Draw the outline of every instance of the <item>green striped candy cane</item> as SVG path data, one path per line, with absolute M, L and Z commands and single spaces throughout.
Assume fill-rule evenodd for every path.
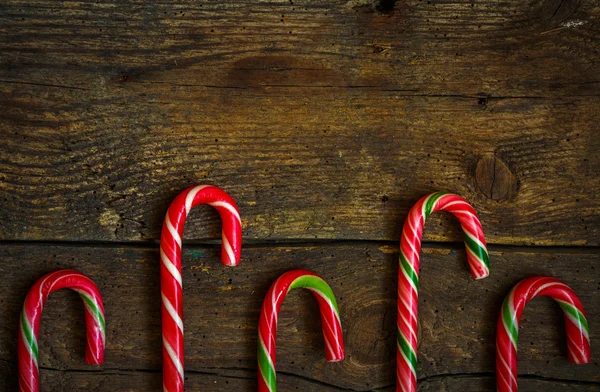
M 314 273 L 306 270 L 294 270 L 285 273 L 274 282 L 264 300 L 259 322 L 258 351 L 258 366 L 259 370 L 258 381 L 258 392 L 276 392 L 276 343 L 277 321 L 279 312 L 284 299 L 289 291 L 296 288 L 304 288 L 312 292 L 319 304 L 325 345 L 326 359 L 331 362 L 341 361 L 344 357 L 344 348 L 341 323 L 335 297 L 330 287 L 324 280 Z
M 570 361 L 576 364 L 582 364 L 590 362 L 590 344 L 588 326 L 583 307 L 579 299 L 572 289 L 557 279 L 550 277 L 532 277 L 522 281 L 515 286 L 504 301 L 498 320 L 496 343 L 496 352 L 497 392 L 516 392 L 518 388 L 517 379 L 517 353 L 518 331 L 521 317 L 526 304 L 532 299 L 539 296 L 548 296 L 554 299 L 560 306 L 564 314 L 567 338 L 568 357 Z
M 458 218 L 463 230 L 467 256 L 472 276 L 476 279 L 484 278 L 489 275 L 488 253 L 482 227 L 478 217 L 472 206 L 460 196 L 452 194 L 437 192 L 424 197 L 412 207 L 404 224 L 400 245 L 400 258 L 398 278 L 398 311 L 397 326 L 398 330 L 397 349 L 397 375 L 396 392 L 416 392 L 418 298 L 419 264 L 423 227 L 426 219 L 434 212 L 440 210 L 450 212 Z
M 18 346 L 19 388 L 21 392 L 39 392 L 38 338 L 39 326 L 44 304 L 51 293 L 62 288 L 69 288 L 77 291 L 84 303 L 87 335 L 86 360 L 89 364 L 101 364 L 104 359 L 105 335 L 105 326 L 104 309 L 100 293 L 96 285 L 86 276 L 76 271 L 70 270 L 59 270 L 46 275 L 37 281 L 30 290 L 26 298 L 20 318 Z

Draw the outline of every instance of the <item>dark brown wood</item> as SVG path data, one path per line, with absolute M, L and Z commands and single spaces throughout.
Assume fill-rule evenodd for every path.
M 184 188 L 197 183 L 216 183 L 230 192 L 240 205 L 246 238 L 284 238 L 397 239 L 407 211 L 422 194 L 442 189 L 459 193 L 471 201 L 482 217 L 489 243 L 598 245 L 600 176 L 593 175 L 598 165 L 599 140 L 592 130 L 599 120 L 600 97 L 549 103 L 518 100 L 497 101 L 493 112 L 482 111 L 471 98 L 408 98 L 400 103 L 389 93 L 348 92 L 355 99 L 374 106 L 360 109 L 363 126 L 328 118 L 326 114 L 349 109 L 346 102 L 325 97 L 302 103 L 291 96 L 274 98 L 275 105 L 302 111 L 301 118 L 321 111 L 320 124 L 328 122 L 336 130 L 298 127 L 296 131 L 269 116 L 262 124 L 228 122 L 226 116 L 197 123 L 195 129 L 188 124 L 157 126 L 157 130 L 119 129 L 123 118 L 135 117 L 135 113 L 101 114 L 102 123 L 81 123 L 80 129 L 68 134 L 62 126 L 40 127 L 30 133 L 19 127 L 5 138 L 1 196 L 5 206 L 0 213 L 1 238 L 32 240 L 47 239 L 116 241 L 157 239 L 167 204 Z M 198 239 L 219 237 L 217 215 L 207 210 L 190 219 L 187 237 Z M 498 184 L 506 187 L 490 193 L 494 178 L 483 179 L 478 161 L 489 160 L 490 151 L 505 169 L 512 168 Z M 453 222 L 425 233 L 428 240 L 459 240 Z M 236 112 L 248 120 L 255 98 L 246 97 Z M 152 105 L 140 110 L 134 103 L 127 108 L 141 114 L 140 121 L 158 110 Z M 205 107 L 206 99 L 193 99 L 189 106 Z M 398 113 L 378 121 L 381 109 Z M 573 132 L 563 129 L 567 123 L 573 124 Z M 2 126 L 15 126 L 10 120 Z M 432 217 L 439 223 L 444 218 Z
M 486 392 L 495 390 L 495 378 L 488 376 L 466 376 L 462 377 L 450 376 L 448 377 L 443 377 L 432 380 L 427 380 L 419 384 L 419 391 L 423 392 L 454 391 L 477 391 Z M 592 383 L 560 382 L 561 381 L 521 377 L 519 380 L 519 392 L 526 392 L 552 391 L 569 392 L 590 392 L 598 390 L 598 384 Z M 390 392 L 394 389 L 389 388 Z
M 467 197 L 480 212 L 491 244 L 599 245 L 600 140 L 595 131 L 600 120 L 597 39 L 599 14 L 596 1 L 492 2 L 396 2 L 394 7 L 362 1 L 210 4 L 188 2 L 149 5 L 97 2 L 58 8 L 53 3 L 9 1 L 2 5 L 4 39 L 0 42 L 1 157 L 0 172 L 0 238 L 8 240 L 130 241 L 157 240 L 166 206 L 181 189 L 197 183 L 212 183 L 227 189 L 240 204 L 247 239 L 322 238 L 396 240 L 408 209 L 422 194 L 445 189 Z M 188 239 L 218 238 L 216 215 L 204 211 L 189 222 Z M 461 237 L 446 224 L 425 233 L 428 240 L 455 241 Z
M 187 391 L 255 391 L 255 333 L 261 300 L 272 280 L 287 269 L 305 267 L 323 274 L 338 295 L 346 333 L 348 358 L 341 364 L 324 363 L 316 306 L 308 293 L 293 293 L 284 305 L 279 336 L 279 391 L 393 391 L 397 243 L 407 210 L 425 193 L 446 189 L 468 198 L 480 214 L 492 254 L 492 277 L 477 283 L 468 278 L 459 226 L 448 213 L 433 214 L 426 226 L 422 276 L 419 363 L 419 391 L 489 391 L 494 389 L 494 334 L 498 307 L 511 286 L 528 275 L 549 274 L 564 280 L 578 292 L 589 314 L 593 351 L 600 327 L 600 213 L 599 63 L 600 9 L 596 0 L 491 1 L 435 0 L 298 0 L 225 2 L 176 0 L 170 2 L 5 0 L 0 3 L 0 282 L 5 289 L 0 295 L 0 391 L 16 391 L 16 320 L 26 292 L 37 278 L 55 268 L 75 267 L 95 278 L 106 298 L 108 326 L 107 363 L 98 369 L 83 365 L 83 312 L 76 294 L 61 291 L 52 296 L 44 315 L 41 342 L 43 391 L 160 391 L 160 318 L 157 244 L 167 204 L 185 187 L 208 182 L 226 189 L 239 204 L 244 227 L 243 264 L 231 270 L 218 264 L 219 217 L 211 207 L 196 208 L 186 226 L 185 293 Z M 527 308 L 520 335 L 520 391 L 590 391 L 600 389 L 600 360 L 596 349 L 591 365 L 577 367 L 566 362 L 560 311 L 550 300 L 538 299 Z
M 173 105 L 169 95 L 157 95 L 162 88 L 174 90 L 196 86 L 214 87 L 213 93 L 219 94 L 219 88 L 239 89 L 253 87 L 259 90 L 277 86 L 318 87 L 357 87 L 393 90 L 400 94 L 423 95 L 462 95 L 482 98 L 484 107 L 486 97 L 533 97 L 598 96 L 597 63 L 598 7 L 594 0 L 532 0 L 507 2 L 450 0 L 446 2 L 413 0 L 403 1 L 341 0 L 324 3 L 318 0 L 269 2 L 249 1 L 234 3 L 177 1 L 166 3 L 140 4 L 131 0 L 119 2 L 103 1 L 58 6 L 49 0 L 30 1 L 8 0 L 2 4 L 4 34 L 2 43 L 4 81 L 15 84 L 46 84 L 98 99 L 116 89 L 123 95 Z M 388 13 L 377 12 L 373 6 L 383 2 L 396 4 Z M 140 95 L 139 84 L 155 84 L 154 94 Z
M 234 390 L 252 390 L 255 374 L 256 327 L 262 299 L 270 284 L 280 273 L 293 268 L 311 268 L 328 280 L 337 295 L 345 331 L 347 358 L 343 363 L 328 364 L 324 361 L 317 307 L 311 295 L 305 292 L 292 292 L 283 307 L 278 338 L 278 369 L 283 376 L 280 390 L 378 390 L 393 385 L 394 375 L 396 274 L 398 253 L 396 248 L 377 245 L 323 245 L 313 246 L 250 247 L 244 250 L 242 264 L 232 269 L 218 264 L 218 248 L 185 246 L 184 275 L 186 342 L 186 367 L 191 377 L 189 390 L 222 390 L 228 380 Z M 160 390 L 160 307 L 157 248 L 115 247 L 12 245 L 0 247 L 3 261 L 0 270 L 3 280 L 10 283 L 0 295 L 0 328 L 4 337 L 0 342 L 0 359 L 10 386 L 14 385 L 18 313 L 28 288 L 44 273 L 60 267 L 77 268 L 94 279 L 104 295 L 108 328 L 106 362 L 99 370 L 83 363 L 84 344 L 83 310 L 76 294 L 65 291 L 53 294 L 44 312 L 40 342 L 40 354 L 43 377 L 48 377 L 49 390 L 61 390 L 60 385 L 108 392 L 122 382 L 124 390 Z M 419 378 L 423 380 L 422 390 L 457 390 L 461 384 L 470 390 L 489 390 L 493 383 L 496 319 L 502 300 L 513 285 L 526 276 L 548 274 L 564 280 L 579 294 L 588 315 L 592 343 L 600 338 L 600 294 L 597 266 L 600 256 L 595 252 L 580 250 L 501 249 L 491 252 L 492 274 L 490 278 L 475 282 L 469 276 L 462 248 L 424 248 L 421 278 L 420 317 Z M 520 334 L 520 372 L 534 390 L 539 383 L 567 391 L 575 385 L 590 389 L 600 387 L 600 358 L 597 350 L 593 351 L 592 364 L 577 367 L 566 361 L 561 312 L 551 300 L 537 299 L 526 308 Z M 130 381 L 117 376 L 124 370 Z
M 125 371 L 105 371 L 101 373 L 95 373 L 75 371 L 61 371 L 51 370 L 44 373 L 44 389 L 50 391 L 54 390 L 59 391 L 72 388 L 89 391 L 117 391 L 132 392 L 161 390 L 157 386 L 162 382 L 160 374 Z M 186 374 L 186 390 L 195 391 L 221 391 L 225 390 L 244 391 L 252 391 L 256 389 L 256 382 L 255 373 L 248 371 L 241 371 L 237 372 L 227 371 L 227 376 L 220 375 L 220 370 L 213 374 Z M 421 381 L 418 387 L 420 392 L 459 391 L 482 392 L 489 392 L 495 389 L 495 379 L 490 376 L 449 376 Z M 598 392 L 598 385 L 594 383 L 564 382 L 553 380 L 523 378 L 519 379 L 519 392 L 555 391 L 566 392 Z M 323 392 L 345 391 L 350 390 L 337 388 L 321 383 L 317 384 L 292 374 L 279 374 L 278 379 L 278 391 L 316 391 Z M 395 386 L 376 388 L 376 392 L 394 392 Z M 375 391 L 371 387 L 367 386 L 365 391 Z

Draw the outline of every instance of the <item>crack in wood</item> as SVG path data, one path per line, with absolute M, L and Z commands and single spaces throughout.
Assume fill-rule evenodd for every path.
M 231 367 L 227 368 L 186 369 L 186 374 L 190 374 L 202 376 L 215 376 L 223 378 L 253 380 L 256 378 L 256 369 L 248 368 Z M 92 369 L 63 369 L 41 366 L 40 369 L 44 371 L 64 373 L 79 373 L 94 376 L 103 376 L 110 374 L 129 375 L 133 373 L 162 374 L 162 369 L 145 369 L 105 368 L 96 370 Z M 325 382 L 288 371 L 278 371 L 277 375 L 292 377 L 325 387 L 331 387 L 343 391 L 363 392 L 368 391 L 377 391 L 382 389 L 391 388 L 394 384 L 380 386 L 373 389 L 364 389 L 346 388 L 338 385 Z M 491 372 L 480 372 L 466 373 L 463 372 L 459 373 L 447 373 L 433 374 L 418 378 L 418 383 L 426 383 L 448 378 L 495 378 L 495 373 Z M 553 383 L 562 383 L 574 385 L 579 385 L 600 386 L 600 381 L 589 381 L 540 376 L 533 374 L 519 374 L 519 379 L 525 379 Z M 239 371 L 252 373 L 252 376 L 243 376 L 227 374 L 228 371 Z M 16 365 L 16 361 L 9 360 L 0 358 L 0 361 L 10 365 Z

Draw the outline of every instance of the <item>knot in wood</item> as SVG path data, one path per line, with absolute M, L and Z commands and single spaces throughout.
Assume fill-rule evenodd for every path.
M 493 155 L 487 155 L 480 158 L 476 164 L 475 173 L 475 177 L 478 188 L 486 197 L 492 200 L 505 200 L 515 193 L 517 189 L 517 180 L 507 165 L 500 159 Z

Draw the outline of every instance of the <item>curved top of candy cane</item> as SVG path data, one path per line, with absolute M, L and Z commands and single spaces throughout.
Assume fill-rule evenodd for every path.
M 214 186 L 208 185 L 199 185 L 187 189 L 179 194 L 170 205 L 164 220 L 161 238 L 161 247 L 176 246 L 180 249 L 171 249 L 176 252 L 181 249 L 185 219 L 193 207 L 202 204 L 208 204 L 216 208 L 220 215 L 222 222 L 222 249 L 221 260 L 224 265 L 234 266 L 239 263 L 241 251 L 242 228 L 238 208 L 233 199 L 224 191 Z M 175 263 L 179 263 L 180 269 L 180 260 L 170 260 Z M 169 253 L 169 249 L 164 249 L 165 253 Z
M 400 243 L 401 261 L 408 270 L 413 272 L 414 279 L 418 276 L 419 255 L 421 248 L 422 234 L 425 221 L 430 214 L 439 210 L 450 212 L 458 219 L 465 235 L 465 243 L 471 274 L 476 280 L 489 276 L 489 260 L 486 242 L 481 223 L 473 207 L 463 198 L 454 194 L 438 192 L 426 196 L 419 200 L 411 209 L 405 222 Z M 415 264 L 413 266 L 407 264 Z
M 100 293 L 96 285 L 88 277 L 74 270 L 60 270 L 48 274 L 39 279 L 32 287 L 28 293 L 24 303 L 20 321 L 18 350 L 19 358 L 20 391 L 38 391 L 38 336 L 41 317 L 44 305 L 47 299 L 52 292 L 65 288 L 71 289 L 77 292 L 84 302 L 85 310 L 87 342 L 86 351 L 86 361 L 90 364 L 100 364 L 104 361 L 105 329 L 104 307 Z
M 326 359 L 330 362 L 336 362 L 344 359 L 344 345 L 340 318 L 336 300 L 332 290 L 324 280 L 313 272 L 305 270 L 292 270 L 281 275 L 271 286 L 264 300 L 259 321 L 258 354 L 259 376 L 259 392 L 276 392 L 276 376 L 275 372 L 276 360 L 276 339 L 278 316 L 283 301 L 290 290 L 297 288 L 305 288 L 312 292 L 319 304 L 325 345 Z
M 513 287 L 503 304 L 498 320 L 498 327 L 496 343 L 497 347 L 496 365 L 497 371 L 497 383 L 498 391 L 517 391 L 517 358 L 518 330 L 523 311 L 527 303 L 532 299 L 539 296 L 548 296 L 554 299 L 560 306 L 563 311 L 565 319 L 569 360 L 577 365 L 590 362 L 590 349 L 589 330 L 583 307 L 575 292 L 567 285 L 552 277 L 532 277 L 523 280 Z

